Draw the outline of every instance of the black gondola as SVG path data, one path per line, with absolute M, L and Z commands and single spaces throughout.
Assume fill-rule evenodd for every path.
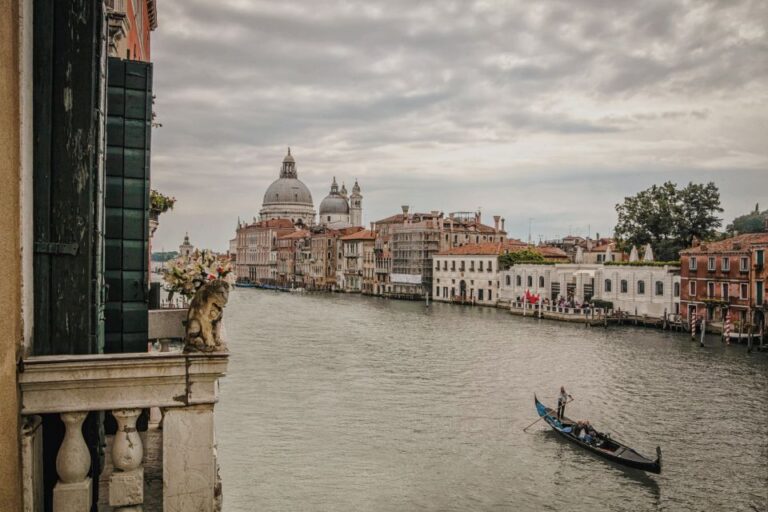
M 576 432 L 577 423 L 564 416 L 559 421 L 556 417 L 556 411 L 545 406 L 535 397 L 535 404 L 538 414 L 560 435 L 570 441 L 602 457 L 622 465 L 658 474 L 661 472 L 661 447 L 656 448 L 657 457 L 655 461 L 648 458 L 606 435 L 598 433 L 592 441 L 588 442 L 578 437 Z

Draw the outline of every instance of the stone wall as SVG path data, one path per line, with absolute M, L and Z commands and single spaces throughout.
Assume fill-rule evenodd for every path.
M 0 472 L 0 501 L 4 510 L 12 511 L 21 509 L 19 421 L 19 406 L 16 382 L 16 367 L 17 353 L 22 337 L 21 304 L 21 277 L 20 200 L 21 168 L 20 135 L 19 54 L 20 40 L 19 29 L 20 17 L 18 0 L 0 0 L 0 12 L 5 13 L 0 18 L 0 146 L 3 150 L 3 156 L 0 160 L 0 188 L 3 192 L 0 204 L 0 259 L 3 263 L 0 278 L 0 370 L 0 401 L 4 412 L 0 416 Z

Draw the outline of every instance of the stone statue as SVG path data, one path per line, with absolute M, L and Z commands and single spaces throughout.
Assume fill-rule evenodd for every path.
M 192 299 L 187 317 L 184 352 L 211 352 L 227 350 L 221 335 L 221 320 L 223 316 L 223 310 L 228 301 L 229 285 L 225 280 L 216 279 L 201 286 Z

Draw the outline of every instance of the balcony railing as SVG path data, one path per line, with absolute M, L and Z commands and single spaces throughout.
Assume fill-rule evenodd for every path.
M 162 509 L 168 511 L 195 510 L 213 512 L 220 497 L 214 435 L 214 408 L 218 394 L 218 379 L 226 374 L 229 353 L 189 354 L 174 352 L 47 356 L 28 357 L 22 361 L 18 378 L 25 426 L 22 432 L 25 500 L 25 510 L 42 510 L 42 432 L 39 414 L 58 413 L 66 430 L 56 461 L 58 480 L 53 490 L 52 511 L 90 511 L 93 483 L 88 475 L 92 460 L 80 427 L 91 411 L 109 411 L 117 422 L 117 430 L 111 442 L 112 472 L 107 481 L 108 504 L 116 510 L 140 510 L 144 503 L 144 446 L 135 424 L 143 409 L 151 409 L 157 421 L 160 407 L 163 411 L 161 436 L 162 452 Z M 170 321 L 170 327 L 180 333 L 181 325 Z M 163 335 L 173 334 L 165 325 Z

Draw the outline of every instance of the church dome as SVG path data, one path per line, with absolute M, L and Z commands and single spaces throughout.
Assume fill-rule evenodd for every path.
M 349 205 L 346 199 L 339 193 L 338 186 L 334 177 L 329 195 L 324 198 L 321 203 L 319 209 L 320 217 L 333 214 L 340 214 L 345 215 L 349 214 Z
M 269 186 L 265 193 L 263 201 L 263 206 L 269 205 L 294 204 L 306 205 L 312 207 L 313 205 L 311 193 L 304 183 L 298 180 L 294 157 L 291 154 L 290 147 L 283 161 L 280 173 L 280 177 Z
M 296 178 L 279 178 L 270 185 L 264 194 L 263 205 L 282 204 L 290 203 L 293 204 L 301 204 L 311 206 L 313 205 L 312 197 L 310 191 L 303 182 Z

